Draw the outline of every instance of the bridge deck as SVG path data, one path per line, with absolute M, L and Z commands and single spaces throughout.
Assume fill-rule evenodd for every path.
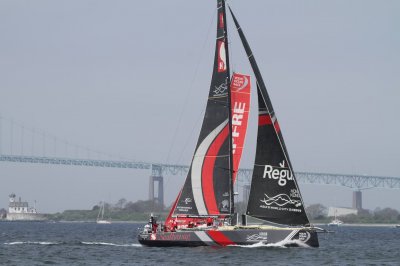
M 183 165 L 162 164 L 145 162 L 119 161 L 64 158 L 31 156 L 4 155 L 0 155 L 0 161 L 8 162 L 25 163 L 53 164 L 82 166 L 101 167 L 120 168 L 143 169 L 148 169 L 152 171 L 152 175 L 156 176 L 167 175 L 185 175 L 190 167 Z M 296 176 L 299 183 L 310 184 L 314 184 L 335 185 L 358 189 L 375 188 L 381 188 L 400 189 L 400 178 L 394 177 L 371 176 L 338 174 L 301 172 L 295 172 Z M 239 181 L 249 182 L 252 174 L 252 169 L 239 169 L 238 174 Z

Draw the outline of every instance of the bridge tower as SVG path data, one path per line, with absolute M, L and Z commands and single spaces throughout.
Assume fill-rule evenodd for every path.
M 362 210 L 362 194 L 361 190 L 356 190 L 358 191 L 353 191 L 353 196 L 352 207 L 353 209 Z
M 149 200 L 159 204 L 164 207 L 164 188 L 162 172 L 162 168 L 160 165 L 152 164 L 151 167 L 152 173 L 150 177 L 149 178 Z M 155 193 L 155 189 L 156 181 L 158 184 L 157 183 L 158 186 L 157 193 Z
M 250 185 L 247 184 L 243 186 L 243 197 L 242 199 L 246 207 L 247 205 L 250 193 Z

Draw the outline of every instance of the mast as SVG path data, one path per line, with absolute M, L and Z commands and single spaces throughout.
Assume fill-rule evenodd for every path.
M 230 212 L 231 216 L 235 211 L 234 204 L 234 182 L 233 177 L 234 175 L 233 156 L 232 129 L 232 110 L 231 91 L 230 87 L 231 83 L 230 76 L 229 50 L 228 45 L 228 39 L 227 24 L 226 13 L 225 0 L 221 0 L 221 7 L 223 16 L 224 36 L 225 41 L 224 46 L 225 44 L 226 58 L 226 67 L 227 73 L 226 80 L 226 84 L 228 84 L 228 95 L 227 99 L 228 105 L 227 103 L 228 109 L 228 126 L 229 134 L 228 132 L 229 150 L 229 168 L 230 176 L 229 180 L 230 184 Z

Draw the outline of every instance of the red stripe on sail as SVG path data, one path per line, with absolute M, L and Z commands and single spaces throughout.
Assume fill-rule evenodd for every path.
M 272 124 L 272 122 L 271 118 L 269 114 L 265 115 L 259 115 L 259 119 L 258 124 L 259 126 L 268 125 Z
M 165 221 L 165 225 L 168 225 L 169 226 L 172 221 L 172 216 L 175 210 L 179 199 L 182 192 L 182 190 L 181 190 L 178 195 L 174 203 L 172 208 L 171 209 L 167 218 Z
M 219 214 L 219 212 L 215 197 L 214 184 L 214 168 L 216 159 L 221 147 L 228 136 L 228 125 L 226 125 L 210 146 L 205 157 L 202 169 L 202 185 L 203 195 L 206 207 L 208 211 L 208 214 Z M 223 178 L 222 176 L 218 178 Z
M 277 133 L 281 132 L 280 131 L 280 126 L 277 120 L 276 121 L 274 124 L 274 128 L 275 127 Z
M 237 244 L 231 240 L 225 235 L 220 231 L 211 230 L 207 232 L 210 237 L 218 244 L 222 246 L 233 245 Z

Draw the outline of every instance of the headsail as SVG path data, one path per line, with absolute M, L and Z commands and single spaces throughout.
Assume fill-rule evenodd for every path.
M 229 69 L 228 44 L 226 34 L 226 23 L 225 2 L 222 0 L 218 0 L 218 16 L 216 46 L 212 79 L 203 123 L 198 141 L 191 165 L 183 188 L 177 202 L 176 207 L 173 211 L 173 215 L 209 215 L 230 214 L 233 202 L 233 196 L 231 192 L 232 182 L 232 170 L 231 166 L 232 162 L 229 137 L 230 133 L 229 126 L 229 77 Z
M 296 180 L 289 157 L 275 113 L 260 72 L 254 57 L 248 43 L 240 26 L 231 9 L 230 11 L 232 16 L 257 81 L 257 90 L 259 109 L 258 129 L 256 155 L 247 210 L 247 214 L 265 220 L 280 224 L 295 225 L 306 225 L 310 223 L 305 212 L 303 201 Z
M 231 91 L 231 100 L 232 142 L 233 166 L 233 182 L 235 182 L 237 172 L 239 168 L 242 153 L 244 145 L 245 138 L 247 130 L 248 119 L 250 106 L 250 91 L 251 87 L 250 83 L 251 79 L 249 75 L 245 75 L 237 73 L 234 73 L 232 77 L 230 89 Z

